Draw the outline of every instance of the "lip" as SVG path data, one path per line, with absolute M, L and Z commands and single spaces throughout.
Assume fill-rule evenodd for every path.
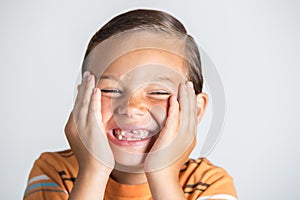
M 113 129 L 112 129 L 108 131 L 107 130 L 107 134 L 109 141 L 110 141 L 114 144 L 118 146 L 136 146 L 143 145 L 147 144 L 151 140 L 153 136 L 139 140 L 131 140 L 133 141 L 121 140 L 117 139 L 113 134 Z

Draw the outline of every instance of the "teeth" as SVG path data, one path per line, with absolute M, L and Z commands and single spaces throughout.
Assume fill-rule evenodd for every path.
M 113 134 L 114 132 L 115 137 L 119 139 L 120 140 L 134 141 L 143 139 L 150 135 L 150 132 L 146 130 L 126 130 L 114 129 Z

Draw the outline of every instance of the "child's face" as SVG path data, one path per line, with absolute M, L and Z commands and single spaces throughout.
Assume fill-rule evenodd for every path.
M 114 61 L 105 71 L 96 86 L 102 90 L 101 105 L 102 118 L 111 147 L 117 162 L 124 165 L 137 165 L 143 162 L 142 158 L 133 161 L 129 156 L 137 153 L 139 154 L 148 152 L 159 135 L 159 133 L 164 126 L 168 110 L 168 100 L 171 94 L 177 96 L 179 84 L 187 82 L 187 71 L 184 65 L 184 60 L 179 56 L 163 50 L 155 49 L 140 49 L 123 55 Z

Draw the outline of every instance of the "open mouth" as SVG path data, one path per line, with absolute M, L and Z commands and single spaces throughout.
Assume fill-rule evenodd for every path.
M 151 137 L 155 134 L 154 133 L 150 131 L 142 129 L 137 130 L 124 130 L 117 128 L 115 129 L 113 129 L 113 134 L 118 140 L 123 141 L 138 141 L 150 138 Z

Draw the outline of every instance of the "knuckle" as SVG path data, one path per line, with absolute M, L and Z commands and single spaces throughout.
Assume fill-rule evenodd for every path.
M 83 86 L 81 85 L 83 84 L 79 84 L 77 87 L 78 92 Z
M 172 114 L 174 118 L 178 118 L 179 116 L 179 112 L 173 112 Z
M 90 106 L 89 109 L 89 111 L 91 114 L 96 113 L 97 110 L 96 109 L 94 106 Z
M 64 130 L 65 134 L 68 138 L 73 137 L 73 136 L 76 132 L 76 128 L 74 126 L 76 125 L 74 124 L 67 123 Z
M 84 118 L 84 117 L 86 114 L 85 110 L 84 109 L 80 109 L 78 112 L 78 116 L 77 117 L 76 122 L 81 122 Z M 78 123 L 74 124 L 76 125 Z
M 87 106 L 85 105 L 89 104 L 89 100 L 87 98 L 83 98 L 85 99 L 82 99 L 81 104 L 81 106 Z

